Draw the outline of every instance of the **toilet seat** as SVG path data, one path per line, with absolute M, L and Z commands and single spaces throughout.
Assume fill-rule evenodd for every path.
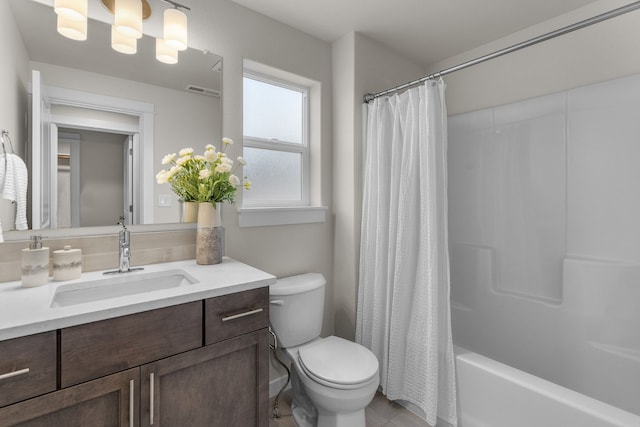
M 352 389 L 360 387 L 378 375 L 378 361 L 371 351 L 356 343 L 334 336 L 330 336 L 302 346 L 298 349 L 298 360 L 305 373 L 315 381 L 328 387 L 339 389 Z

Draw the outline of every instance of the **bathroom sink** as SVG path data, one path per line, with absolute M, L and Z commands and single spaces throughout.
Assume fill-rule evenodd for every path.
M 120 297 L 191 285 L 199 282 L 183 270 L 167 270 L 169 271 L 123 273 L 107 278 L 75 283 L 59 286 L 54 295 L 50 307 L 63 307 Z

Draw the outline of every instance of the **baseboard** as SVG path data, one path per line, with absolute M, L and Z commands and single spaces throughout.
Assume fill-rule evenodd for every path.
M 269 386 L 269 397 L 271 398 L 276 396 L 277 394 L 287 382 L 287 376 L 286 374 L 276 378 L 270 379 Z M 291 386 L 290 382 L 289 382 L 286 389 L 290 388 Z

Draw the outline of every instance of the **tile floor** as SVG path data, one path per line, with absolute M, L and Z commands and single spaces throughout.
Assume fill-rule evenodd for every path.
M 378 393 L 366 409 L 366 427 L 428 427 L 427 423 L 408 410 L 396 403 L 389 401 L 382 395 Z M 280 418 L 270 418 L 269 427 L 297 427 L 295 422 L 291 414 L 291 390 L 289 389 L 282 394 L 279 400 L 279 404 Z M 271 413 L 274 399 L 272 398 L 270 402 L 269 412 Z

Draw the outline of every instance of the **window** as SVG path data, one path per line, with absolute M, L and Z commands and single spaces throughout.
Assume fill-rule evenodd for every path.
M 243 207 L 264 207 L 309 206 L 309 107 L 307 87 L 251 72 L 245 71 L 243 82 L 243 139 L 244 147 L 243 154 L 247 162 L 243 172 L 252 183 L 251 190 L 243 192 Z

